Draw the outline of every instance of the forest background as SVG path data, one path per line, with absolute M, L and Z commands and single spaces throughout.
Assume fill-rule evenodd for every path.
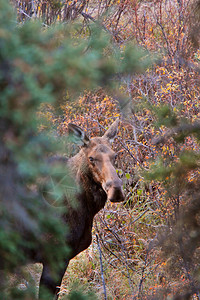
M 199 63 L 200 59 L 199 42 L 199 2 L 187 0 L 167 0 L 149 1 L 127 0 L 75 0 L 69 1 L 49 0 L 33 1 L 11 1 L 17 15 L 17 20 L 11 25 L 21 30 L 20 37 L 26 46 L 30 44 L 38 46 L 23 51 L 14 53 L 10 46 L 1 56 L 1 86 L 4 92 L 2 99 L 9 99 L 9 106 L 1 110 L 1 128 L 4 132 L 1 145 L 2 156 L 1 163 L 8 170 L 13 167 L 8 164 L 6 145 L 15 155 L 22 174 L 30 181 L 26 184 L 35 184 L 35 178 L 44 171 L 41 165 L 37 168 L 32 166 L 43 152 L 61 151 L 53 148 L 48 149 L 51 137 L 66 150 L 67 123 L 73 122 L 85 129 L 89 136 L 101 135 L 113 120 L 120 117 L 121 123 L 118 136 L 113 146 L 118 154 L 117 171 L 123 181 L 126 198 L 124 203 L 115 205 L 108 203 L 95 219 L 92 246 L 71 262 L 63 282 L 60 299 L 64 298 L 70 290 L 81 286 L 86 298 L 99 299 L 200 299 L 200 271 L 199 262 L 200 256 L 199 239 L 200 235 L 199 140 L 200 136 Z M 43 50 L 44 61 L 51 66 L 51 61 L 60 55 L 60 64 L 46 70 L 45 76 L 39 68 L 41 55 L 34 61 L 35 51 Z M 15 68 L 28 78 L 20 81 L 20 90 L 16 86 L 16 76 L 12 74 L 12 81 L 9 74 L 10 62 L 4 58 L 10 56 L 13 60 L 11 69 Z M 6 41 L 6 21 L 2 13 L 0 39 Z M 38 135 L 45 133 L 47 140 L 42 140 L 30 137 L 33 128 L 38 130 Z M 29 74 L 38 75 L 40 85 L 47 88 L 36 89 Z M 40 270 L 40 265 L 30 270 L 34 278 Z M 15 251 L 13 244 L 8 243 L 6 251 Z M 53 49 L 60 49 L 53 57 L 47 54 Z M 46 82 L 52 84 L 54 89 L 49 92 Z M 68 147 L 67 154 L 74 153 L 76 149 Z M 71 49 L 62 44 L 66 37 Z M 65 61 L 65 54 L 71 58 L 71 64 Z M 2 2 L 1 6 L 10 13 L 10 9 Z M 5 256 L 5 242 L 0 248 Z M 26 157 L 19 153 L 19 148 L 24 150 Z M 32 142 L 27 150 L 27 139 Z M 13 39 L 13 44 L 18 50 L 17 42 Z M 9 81 L 9 93 L 5 88 Z M 49 95 L 57 100 L 46 99 Z M 36 93 L 41 95 L 38 103 Z M 99 261 L 99 250 L 103 259 Z M 62 63 L 67 70 L 63 73 Z M 25 126 L 32 129 L 28 131 L 24 130 Z M 19 284 L 13 278 L 13 285 Z M 50 29 L 58 33 L 48 33 Z M 17 125 L 20 130 L 12 129 Z M 39 19 L 41 25 L 35 25 Z M 22 284 L 26 288 L 26 280 Z M 1 108 L 6 104 L 2 101 Z M 83 48 L 78 47 L 83 42 Z M 95 294 L 90 295 L 91 289 Z

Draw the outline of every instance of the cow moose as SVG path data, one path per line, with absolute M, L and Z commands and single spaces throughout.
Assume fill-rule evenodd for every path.
M 45 260 L 41 261 L 43 265 L 43 269 L 40 281 L 39 299 L 44 299 L 42 291 L 45 288 L 55 295 L 56 300 L 58 297 L 59 287 L 61 284 L 62 278 L 68 265 L 70 259 L 71 259 L 84 250 L 91 244 L 92 236 L 92 228 L 94 216 L 103 208 L 107 200 L 114 202 L 120 202 L 124 200 L 124 198 L 121 179 L 117 175 L 114 165 L 116 155 L 112 149 L 110 144 L 117 133 L 119 121 L 118 118 L 109 128 L 102 137 L 96 137 L 89 139 L 84 131 L 78 126 L 74 124 L 69 124 L 68 129 L 69 135 L 82 146 L 80 152 L 65 162 L 77 184 L 80 188 L 80 192 L 76 193 L 77 208 L 69 207 L 67 212 L 64 217 L 64 222 L 66 222 L 69 227 L 69 231 L 66 237 L 66 243 L 71 249 L 70 257 L 69 255 L 65 260 L 64 267 L 60 270 L 57 282 L 51 275 L 50 268 Z

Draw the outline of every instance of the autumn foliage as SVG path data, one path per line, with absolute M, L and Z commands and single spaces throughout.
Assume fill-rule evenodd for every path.
M 87 87 L 75 101 L 70 101 L 70 93 L 65 93 L 59 113 L 49 105 L 43 105 L 37 115 L 44 121 L 38 130 L 49 130 L 49 134 L 55 133 L 59 140 L 66 136 L 68 123 L 73 122 L 87 130 L 89 136 L 101 135 L 113 120 L 120 116 L 121 122 L 118 136 L 113 146 L 118 154 L 117 168 L 119 176 L 123 179 L 126 200 L 123 204 L 113 205 L 108 203 L 104 210 L 97 216 L 95 222 L 93 246 L 80 257 L 75 259 L 64 281 L 61 295 L 65 295 L 76 282 L 83 284 L 89 289 L 93 289 L 100 299 L 104 299 L 101 278 L 96 269 L 100 268 L 98 256 L 97 237 L 98 237 L 103 255 L 104 276 L 108 299 L 199 299 L 200 277 L 199 261 L 200 257 L 199 248 L 200 225 L 199 220 L 200 209 L 199 202 L 200 193 L 199 186 L 199 174 L 200 104 L 199 100 L 200 90 L 199 70 L 200 52 L 197 47 L 198 41 L 194 34 L 194 29 L 199 34 L 195 21 L 195 14 L 198 15 L 195 4 L 185 0 L 175 1 L 99 0 L 71 1 L 45 0 L 41 1 L 15 1 L 18 14 L 18 21 L 22 23 L 33 17 L 41 19 L 45 27 L 58 23 L 77 21 L 79 25 L 74 35 L 82 39 L 89 35 L 91 24 L 98 23 L 110 36 L 114 47 L 122 52 L 127 48 L 127 43 L 131 41 L 136 45 L 150 52 L 155 62 L 143 72 L 138 67 L 135 75 L 119 74 L 120 83 L 116 90 L 106 90 L 103 85 L 91 90 Z M 68 148 L 68 155 L 74 154 L 78 149 Z M 109 49 L 105 49 L 106 53 L 109 57 Z

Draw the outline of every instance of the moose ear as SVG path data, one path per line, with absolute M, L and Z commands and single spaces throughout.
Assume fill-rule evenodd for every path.
M 82 128 L 74 124 L 70 123 L 68 125 L 68 134 L 72 142 L 73 142 L 79 145 L 84 146 L 88 145 L 90 141 L 85 132 Z
M 114 139 L 118 132 L 119 120 L 119 118 L 114 121 L 114 122 L 105 133 L 103 136 L 105 138 L 111 143 L 115 140 Z

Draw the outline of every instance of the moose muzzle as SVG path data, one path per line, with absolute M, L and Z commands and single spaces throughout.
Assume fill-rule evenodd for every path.
M 111 201 L 112 202 L 120 202 L 124 201 L 124 196 L 122 188 L 122 180 L 117 177 L 116 179 L 112 180 L 107 180 L 103 186 L 102 184 L 103 188 L 107 194 L 107 199 Z

